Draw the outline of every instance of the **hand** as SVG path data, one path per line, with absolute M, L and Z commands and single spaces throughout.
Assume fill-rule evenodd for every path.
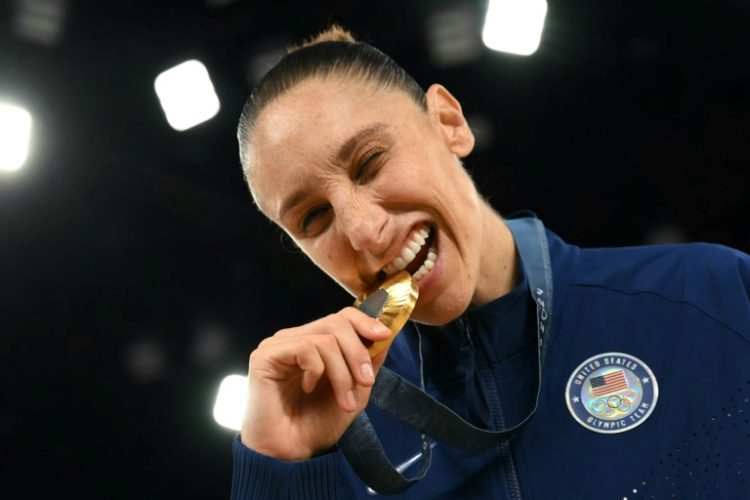
M 241 441 L 248 447 L 266 455 L 289 461 L 304 460 L 331 448 L 367 404 L 375 375 L 384 362 L 388 349 L 383 350 L 371 360 L 363 340 L 372 342 L 386 340 L 392 334 L 386 326 L 353 307 L 347 307 L 340 311 L 302 326 L 281 330 L 271 337 L 264 340 L 250 356 L 248 375 L 248 397 L 241 432 Z

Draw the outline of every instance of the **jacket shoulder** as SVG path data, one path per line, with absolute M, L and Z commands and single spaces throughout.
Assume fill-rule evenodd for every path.
M 699 242 L 681 244 L 647 245 L 634 247 L 581 249 L 572 286 L 599 287 L 630 295 L 651 293 L 674 302 L 683 302 L 694 306 L 750 339 L 750 256 L 742 251 L 720 244 Z

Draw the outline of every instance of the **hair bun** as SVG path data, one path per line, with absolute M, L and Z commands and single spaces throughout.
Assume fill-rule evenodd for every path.
M 345 42 L 356 43 L 357 41 L 350 31 L 337 24 L 333 23 L 327 28 L 316 35 L 306 40 L 302 43 L 289 49 L 290 53 L 296 50 L 320 43 L 327 42 Z

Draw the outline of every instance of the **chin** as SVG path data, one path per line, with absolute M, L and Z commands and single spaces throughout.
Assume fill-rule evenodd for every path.
M 411 317 L 411 319 L 419 323 L 438 326 L 446 324 L 456 319 L 469 307 L 470 303 L 468 298 L 465 300 L 451 300 L 449 304 L 442 304 L 434 302 L 421 305 L 417 303 L 415 310 Z

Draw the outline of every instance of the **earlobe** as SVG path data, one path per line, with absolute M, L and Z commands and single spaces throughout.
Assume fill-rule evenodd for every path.
M 474 136 L 464 116 L 460 103 L 445 87 L 439 84 L 433 84 L 428 89 L 425 94 L 428 111 L 431 121 L 445 141 L 451 152 L 460 158 L 464 158 L 470 154 L 474 146 Z

